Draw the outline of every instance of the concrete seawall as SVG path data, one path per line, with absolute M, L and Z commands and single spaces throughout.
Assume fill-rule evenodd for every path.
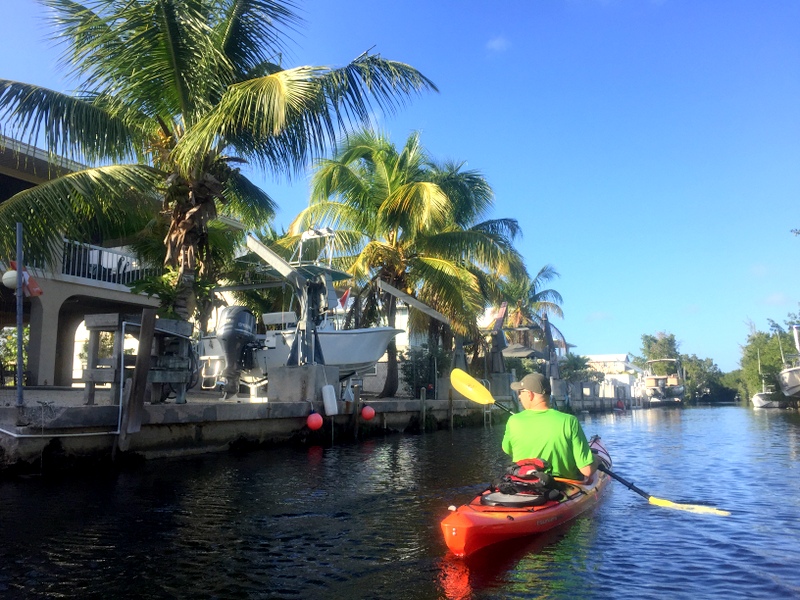
M 322 402 L 242 401 L 221 401 L 218 394 L 190 393 L 185 404 L 167 403 L 145 405 L 141 414 L 141 424 L 137 432 L 126 429 L 119 405 L 111 404 L 110 399 L 92 406 L 82 405 L 82 390 L 59 390 L 26 390 L 24 407 L 19 408 L 7 401 L 0 408 L 0 470 L 24 471 L 107 462 L 133 458 L 146 459 L 184 456 L 247 447 L 291 442 L 322 443 L 351 440 L 394 432 L 435 430 L 444 428 L 480 425 L 490 420 L 484 407 L 466 400 L 372 399 L 350 402 L 338 401 L 338 415 L 326 417 Z M 315 431 L 309 430 L 306 420 L 312 408 L 324 416 L 322 429 Z M 359 413 L 365 403 L 375 409 L 375 417 L 368 422 Z M 503 419 L 496 408 L 491 418 Z
M 11 393 L 0 395 L 0 472 L 56 470 L 61 468 L 111 464 L 116 461 L 177 457 L 291 442 L 325 444 L 345 442 L 397 432 L 420 432 L 504 422 L 508 415 L 499 409 L 477 404 L 460 397 L 444 400 L 398 398 L 390 399 L 362 398 L 351 402 L 337 401 L 337 416 L 327 417 L 322 402 L 268 401 L 264 398 L 222 401 L 217 392 L 190 392 L 184 404 L 171 403 L 145 404 L 135 427 L 128 427 L 119 406 L 109 394 L 99 394 L 95 405 L 85 406 L 82 388 L 25 388 L 24 394 L 25 406 L 17 408 Z M 572 412 L 603 412 L 613 410 L 616 400 L 608 398 L 584 398 L 570 402 Z M 305 421 L 312 408 L 324 416 L 322 429 L 312 432 Z M 360 414 L 365 403 L 375 409 L 375 417 L 367 422 Z

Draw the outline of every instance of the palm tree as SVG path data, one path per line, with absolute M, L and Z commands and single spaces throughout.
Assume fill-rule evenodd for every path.
M 543 316 L 554 315 L 563 318 L 563 312 L 560 305 L 564 302 L 559 292 L 553 289 L 543 289 L 551 280 L 558 277 L 558 273 L 552 265 L 545 265 L 539 271 L 535 277 L 531 279 L 528 275 L 518 278 L 507 278 L 500 282 L 501 295 L 508 304 L 508 310 L 506 324 L 510 331 L 508 333 L 512 341 L 527 347 L 532 347 L 531 331 L 543 329 Z M 563 338 L 558 330 L 553 327 L 555 335 Z
M 311 204 L 296 220 L 289 230 L 294 233 L 311 225 L 327 225 L 336 230 L 343 254 L 353 257 L 347 268 L 358 281 L 366 282 L 383 281 L 427 303 L 447 317 L 454 332 L 464 334 L 475 330 L 475 321 L 485 304 L 484 293 L 489 287 L 489 274 L 508 274 L 523 263 L 509 242 L 519 231 L 515 220 L 475 222 L 492 206 L 492 191 L 482 176 L 475 172 L 462 170 L 461 165 L 437 165 L 428 158 L 415 132 L 399 151 L 384 135 L 365 129 L 351 136 L 340 145 L 334 159 L 320 161 L 313 176 Z M 381 395 L 385 397 L 396 394 L 398 383 L 396 346 L 393 340 L 388 347 L 387 380 Z M 395 326 L 396 298 L 387 294 L 380 297 L 390 326 Z M 365 313 L 377 305 L 377 287 L 371 285 Z
M 0 231 L 12 231 L 16 221 L 24 222 L 30 244 L 25 253 L 54 261 L 63 235 L 79 240 L 117 230 L 133 233 L 145 219 L 166 219 L 165 264 L 178 270 L 174 310 L 185 319 L 193 312 L 195 278 L 207 271 L 211 259 L 207 224 L 220 213 L 238 216 L 248 227 L 259 227 L 274 214 L 275 202 L 241 173 L 238 166 L 244 160 L 270 172 L 292 175 L 336 141 L 341 125 L 366 122 L 375 108 L 392 112 L 411 94 L 436 87 L 413 67 L 365 53 L 343 68 L 308 66 L 284 68 L 280 63 L 287 39 L 284 33 L 300 23 L 289 0 L 92 0 L 83 5 L 72 0 L 39 0 L 55 12 L 56 38 L 65 45 L 64 62 L 79 83 L 75 94 L 67 94 L 24 83 L 0 79 L 0 115 L 8 133 L 18 139 L 44 143 L 48 151 L 90 166 L 18 194 L 0 205 Z M 0 235 L 1 251 L 9 253 L 14 235 Z

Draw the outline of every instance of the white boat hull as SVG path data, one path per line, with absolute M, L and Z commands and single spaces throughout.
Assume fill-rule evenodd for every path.
M 651 407 L 658 406 L 677 406 L 682 405 L 683 399 L 680 397 L 659 397 L 653 396 L 649 398 L 649 403 Z
M 784 395 L 788 397 L 800 398 L 800 366 L 783 369 L 779 374 L 779 384 Z
M 754 395 L 751 400 L 754 408 L 785 408 L 787 405 L 787 401 L 776 398 L 777 394 L 770 392 L 761 392 Z
M 325 365 L 338 367 L 342 375 L 361 372 L 372 368 L 384 354 L 389 343 L 401 330 L 387 327 L 341 330 L 318 330 L 318 336 Z M 265 347 L 255 352 L 256 367 L 243 375 L 266 377 L 270 368 L 286 365 L 295 335 L 295 331 L 276 331 L 274 344 L 265 338 Z
M 337 367 L 342 378 L 369 370 L 380 360 L 392 338 L 403 330 L 387 327 L 376 327 L 360 329 L 338 330 L 318 330 L 318 336 L 325 365 Z M 241 371 L 242 382 L 251 382 L 267 378 L 270 370 L 287 364 L 291 347 L 295 337 L 295 330 L 277 330 L 255 336 L 255 341 L 263 347 L 253 352 L 254 368 Z M 202 339 L 201 361 L 225 361 L 223 347 L 216 337 L 207 337 Z

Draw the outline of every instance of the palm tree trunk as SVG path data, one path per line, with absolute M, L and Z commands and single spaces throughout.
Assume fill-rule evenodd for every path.
M 203 268 L 201 261 L 208 256 L 207 247 L 207 222 L 216 216 L 215 198 L 220 196 L 222 186 L 218 180 L 208 173 L 204 173 L 200 180 L 187 183 L 178 178 L 173 181 L 167 195 L 174 203 L 170 226 L 165 242 L 167 250 L 164 265 L 177 267 L 179 272 L 173 309 L 181 319 L 188 320 L 195 314 L 197 303 L 197 293 L 195 286 L 198 267 Z M 188 193 L 183 191 L 188 188 Z
M 196 303 L 196 298 L 194 282 L 195 280 L 195 274 L 194 270 L 188 271 L 185 268 L 179 279 L 177 286 L 177 291 L 174 302 L 173 310 L 179 318 L 188 321 L 195 311 Z

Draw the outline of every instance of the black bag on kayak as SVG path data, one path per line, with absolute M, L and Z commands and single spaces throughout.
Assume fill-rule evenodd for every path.
M 520 460 L 506 468 L 506 472 L 498 479 L 492 482 L 491 489 L 506 494 L 520 494 L 541 496 L 548 500 L 558 500 L 561 496 L 562 485 L 555 481 L 550 473 L 551 467 L 546 461 L 538 458 Z

